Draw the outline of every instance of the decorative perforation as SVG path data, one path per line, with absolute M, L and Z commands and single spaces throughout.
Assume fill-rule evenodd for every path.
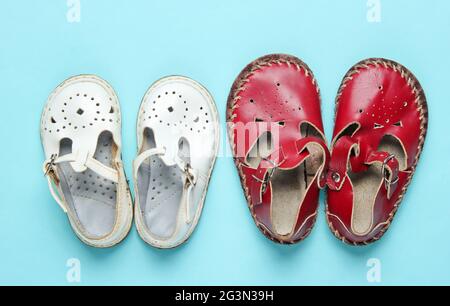
M 246 84 L 250 82 L 251 77 L 258 71 L 265 67 L 269 67 L 273 65 L 280 65 L 285 64 L 296 69 L 304 73 L 306 77 L 310 78 L 311 82 L 316 87 L 316 91 L 320 96 L 320 91 L 316 80 L 310 68 L 304 63 L 295 58 L 288 56 L 268 56 L 258 59 L 250 65 L 239 76 L 233 85 L 230 96 L 228 98 L 227 109 L 228 134 L 233 152 L 237 150 L 234 140 L 234 133 L 232 121 L 238 116 L 235 112 L 242 98 L 241 93 L 245 88 Z M 256 224 L 260 230 L 265 236 L 274 241 L 283 244 L 293 244 L 303 240 L 311 233 L 312 226 L 309 227 L 304 235 L 300 237 L 295 237 L 290 241 L 288 242 L 276 239 L 268 233 L 271 232 L 261 223 L 257 219 L 251 199 L 250 193 L 248 188 L 244 187 L 245 196 L 253 218 Z M 242 168 L 244 165 L 239 158 L 233 158 L 238 169 L 240 175 L 242 186 L 245 186 L 246 177 Z M 312 220 L 312 224 L 315 224 L 316 220 L 316 215 Z M 281 83 L 277 81 L 276 86 L 281 87 Z M 255 103 L 254 99 L 250 99 L 249 103 Z M 297 111 L 302 111 L 301 107 L 298 107 Z M 289 105 L 289 100 L 284 102 Z
M 314 77 L 312 72 L 308 66 L 302 62 L 289 56 L 280 57 L 276 56 L 267 56 L 254 62 L 254 65 L 250 65 L 251 69 L 246 69 L 238 78 L 238 79 L 233 85 L 232 91 L 233 95 L 228 98 L 227 122 L 232 122 L 236 115 L 234 112 L 239 102 L 242 98 L 240 94 L 245 88 L 246 84 L 250 82 L 251 77 L 258 71 L 265 67 L 269 67 L 273 65 L 281 65 L 285 64 L 290 67 L 294 67 L 298 71 L 302 71 L 305 75 L 305 76 L 310 78 L 312 83 L 315 87 L 318 94 L 321 94 L 316 80 Z M 281 87 L 283 85 L 279 82 L 274 83 L 277 87 Z M 254 103 L 255 101 L 251 99 L 249 103 Z M 296 110 L 301 112 L 301 107 Z M 284 101 L 288 103 L 290 101 Z
M 156 157 L 149 158 L 149 167 L 147 167 L 147 173 L 149 177 L 149 198 L 146 203 L 150 203 L 150 207 L 146 207 L 148 213 L 167 202 L 170 202 L 174 198 L 180 197 L 183 189 L 182 182 L 183 178 L 179 169 L 177 166 L 169 167 L 165 166 L 160 159 Z
M 274 117 L 276 115 L 282 116 L 287 113 L 298 113 L 302 111 L 302 107 L 298 106 L 293 107 L 293 105 L 289 99 L 282 98 L 279 92 L 283 86 L 281 82 L 275 82 L 273 85 L 274 90 L 277 92 L 277 99 L 267 101 L 264 103 L 268 106 L 262 110 L 267 115 L 266 119 L 257 118 L 262 122 L 267 121 L 271 121 Z M 255 104 L 258 100 L 255 98 L 251 98 L 245 103 Z M 261 109 L 258 110 L 261 111 Z
M 112 96 L 103 101 L 99 98 L 90 96 L 86 93 L 77 93 L 72 95 L 53 100 L 53 103 L 49 103 L 43 113 L 41 125 L 43 131 L 49 134 L 55 133 L 59 133 L 61 138 L 66 134 L 65 131 L 75 131 L 85 129 L 90 126 L 94 127 L 100 123 L 120 123 L 120 117 L 116 112 Z M 74 118 L 79 122 L 80 117 L 83 118 L 83 124 L 76 124 Z
M 153 94 L 154 99 L 149 99 L 143 104 L 139 122 L 139 128 L 142 129 L 144 125 L 147 126 L 160 125 L 167 127 L 181 128 L 189 132 L 201 134 L 212 127 L 212 123 L 211 114 L 203 106 L 196 109 L 188 98 L 186 98 L 175 90 L 169 90 L 165 89 L 165 90 Z
M 89 169 L 82 173 L 75 173 L 68 167 L 70 174 L 67 178 L 71 193 L 73 196 L 78 197 L 88 198 L 102 202 L 111 206 L 115 206 L 117 193 L 117 187 L 115 183 L 104 178 Z M 109 167 L 112 167 L 112 161 L 111 156 L 113 139 L 111 135 L 107 135 L 103 134 L 98 147 L 94 156 L 94 158 Z
M 366 69 L 373 67 L 377 67 L 381 66 L 400 73 L 402 78 L 407 82 L 415 96 L 415 100 L 414 102 L 420 117 L 421 122 L 419 142 L 412 170 L 406 181 L 392 211 L 390 212 L 389 217 L 385 224 L 377 234 L 370 240 L 360 243 L 350 241 L 342 235 L 339 232 L 334 226 L 331 220 L 331 215 L 327 207 L 327 221 L 332 231 L 337 238 L 346 244 L 355 245 L 368 245 L 382 238 L 389 228 L 399 208 L 403 198 L 406 193 L 407 189 L 410 184 L 422 152 L 427 131 L 428 121 L 428 109 L 425 94 L 419 82 L 413 74 L 407 69 L 396 62 L 384 59 L 374 58 L 372 59 L 364 60 L 353 67 L 346 75 L 343 80 L 336 99 L 335 118 L 339 110 L 339 103 L 344 90 L 347 86 L 348 82 L 352 81 L 355 75 Z M 393 124 L 394 126 L 403 127 L 403 123 L 401 121 Z M 403 107 L 407 107 L 409 102 L 405 101 L 403 103 Z M 385 88 L 381 85 L 377 88 L 381 91 Z

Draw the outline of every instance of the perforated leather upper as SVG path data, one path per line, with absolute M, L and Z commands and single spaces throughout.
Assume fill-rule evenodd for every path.
M 307 159 L 320 161 L 320 169 L 309 175 L 321 181 L 325 170 L 328 152 L 325 142 L 321 114 L 319 89 L 312 73 L 308 66 L 297 58 L 287 55 L 274 54 L 262 57 L 251 63 L 243 70 L 234 83 L 228 99 L 228 107 L 229 133 L 233 152 L 250 208 L 257 225 L 268 238 L 281 243 L 295 243 L 305 238 L 310 232 L 314 224 L 318 206 L 319 188 L 324 186 L 323 182 L 309 182 L 307 187 L 293 209 L 288 212 L 279 204 L 281 214 L 288 215 L 289 221 L 279 223 L 289 223 L 289 230 L 279 231 L 274 227 L 274 200 L 275 189 L 267 178 L 271 177 L 269 169 L 289 170 L 299 168 Z M 248 163 L 248 156 L 259 140 L 270 133 L 274 147 L 269 156 L 261 159 L 260 165 L 256 168 Z M 299 195 L 302 191 L 299 183 L 290 190 L 296 190 Z M 305 125 L 312 134 L 301 132 Z M 310 150 L 312 145 L 316 147 L 315 154 Z M 297 146 L 306 140 L 308 144 Z M 291 202 L 297 201 L 290 197 Z
M 421 86 L 413 74 L 400 64 L 386 59 L 368 59 L 352 67 L 345 77 L 338 93 L 336 109 L 336 119 L 330 166 L 327 182 L 329 188 L 327 200 L 327 214 L 330 226 L 338 238 L 352 244 L 366 244 L 376 241 L 382 237 L 391 223 L 415 171 L 425 140 L 428 116 L 426 99 Z M 389 145 L 384 144 L 389 140 Z M 370 176 L 374 177 L 371 181 Z
M 118 98 L 110 85 L 100 78 L 90 75 L 83 75 L 69 79 L 56 88 L 49 98 L 41 117 L 41 137 L 46 158 L 44 168 L 53 197 L 68 215 L 72 227 L 81 240 L 90 245 L 97 247 L 107 247 L 117 244 L 126 236 L 131 225 L 132 217 L 131 199 L 121 159 L 121 116 Z
M 41 134 L 44 148 L 47 160 L 53 154 L 58 154 L 61 140 L 66 139 L 70 139 L 72 143 L 73 152 L 85 156 L 92 157 L 96 150 L 98 138 L 102 132 L 109 131 L 113 136 L 114 140 L 120 151 L 121 143 L 121 115 L 117 97 L 112 88 L 104 81 L 94 76 L 81 76 L 70 79 L 58 87 L 49 99 L 49 103 L 46 106 L 42 115 L 41 124 Z M 80 172 L 86 170 L 85 167 L 76 163 L 72 163 L 72 166 Z
M 142 237 L 149 243 L 158 247 L 173 247 L 179 245 L 189 237 L 196 225 L 200 216 L 210 176 L 217 154 L 219 142 L 219 132 L 217 111 L 213 99 L 206 89 L 198 83 L 185 77 L 174 76 L 162 79 L 151 86 L 144 98 L 140 109 L 137 125 L 137 131 L 139 154 L 144 154 L 154 147 L 164 151 L 160 154 L 146 156 L 143 160 L 135 162 L 134 175 L 137 196 L 136 201 L 136 221 Z M 191 169 L 196 181 L 187 194 L 183 191 L 186 176 L 182 168 L 187 166 Z M 151 147 L 146 142 L 146 136 L 151 133 L 153 143 Z

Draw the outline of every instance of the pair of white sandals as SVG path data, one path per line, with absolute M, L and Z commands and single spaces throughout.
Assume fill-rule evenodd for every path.
M 204 87 L 189 78 L 174 76 L 162 79 L 153 84 L 145 95 L 140 108 L 137 124 L 138 153 L 133 165 L 133 175 L 135 190 L 135 210 L 133 215 L 133 203 L 121 157 L 121 112 L 117 95 L 107 82 L 94 75 L 83 75 L 68 79 L 54 90 L 47 102 L 41 118 L 41 138 L 46 158 L 43 168 L 52 196 L 67 215 L 71 225 L 78 237 L 89 246 L 104 248 L 113 246 L 121 242 L 130 231 L 134 215 L 137 229 L 142 239 L 151 245 L 160 248 L 173 248 L 182 244 L 190 237 L 198 222 L 202 212 L 207 190 L 219 147 L 219 122 L 217 110 L 213 98 Z

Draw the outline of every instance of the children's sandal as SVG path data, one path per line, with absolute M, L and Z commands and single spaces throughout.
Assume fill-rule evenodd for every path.
M 238 77 L 233 86 L 228 101 L 228 130 L 233 153 L 251 213 L 257 226 L 270 239 L 281 244 L 291 244 L 305 239 L 311 231 L 316 219 L 318 208 L 319 192 L 325 185 L 325 175 L 329 154 L 325 140 L 322 123 L 319 90 L 311 70 L 299 59 L 286 55 L 270 55 L 261 58 L 247 66 Z
M 52 196 L 67 215 L 75 233 L 85 243 L 94 247 L 111 247 L 122 241 L 128 233 L 132 224 L 132 202 L 121 159 L 121 117 L 118 99 L 112 87 L 103 80 L 95 76 L 85 75 L 71 78 L 63 83 L 50 95 L 42 115 L 41 124 L 41 137 L 46 158 L 43 168 Z
M 327 205 L 327 215 L 329 226 L 337 237 L 347 243 L 355 245 L 369 244 L 380 239 L 388 229 L 412 179 L 422 151 L 426 135 L 428 118 L 427 103 L 422 87 L 412 73 L 400 64 L 384 59 L 368 59 L 354 66 L 346 75 L 338 93 L 336 109 L 336 119 L 330 164 L 327 179 L 328 190 Z
M 136 199 L 135 212 L 137 230 L 144 241 L 157 248 L 173 248 L 179 246 L 189 238 L 196 227 L 202 212 L 209 182 L 218 151 L 219 143 L 219 121 L 216 107 L 212 97 L 205 88 L 198 83 L 185 77 L 175 76 L 162 79 L 151 86 L 144 98 L 140 109 L 137 126 L 138 154 L 133 167 Z

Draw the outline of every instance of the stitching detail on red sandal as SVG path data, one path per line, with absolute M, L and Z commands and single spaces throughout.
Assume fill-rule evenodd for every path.
M 343 92 L 349 82 L 353 80 L 354 76 L 362 72 L 363 70 L 381 66 L 387 69 L 391 69 L 395 72 L 399 72 L 401 76 L 408 84 L 415 96 L 416 109 L 419 113 L 420 125 L 420 133 L 417 151 L 411 170 L 401 191 L 392 209 L 386 222 L 380 223 L 373 229 L 372 233 L 381 226 L 382 228 L 378 234 L 367 241 L 361 242 L 352 242 L 342 235 L 338 231 L 331 222 L 330 217 L 333 216 L 328 209 L 328 204 L 326 198 L 326 207 L 327 223 L 334 234 L 337 238 L 345 243 L 356 246 L 361 245 L 367 245 L 377 241 L 384 235 L 389 228 L 409 186 L 416 169 L 424 146 L 428 123 L 428 111 L 426 99 L 423 89 L 415 76 L 410 71 L 400 64 L 390 60 L 373 58 L 365 60 L 354 66 L 346 75 L 338 92 L 336 100 L 335 117 L 335 122 Z M 333 138 L 333 143 L 336 141 Z

